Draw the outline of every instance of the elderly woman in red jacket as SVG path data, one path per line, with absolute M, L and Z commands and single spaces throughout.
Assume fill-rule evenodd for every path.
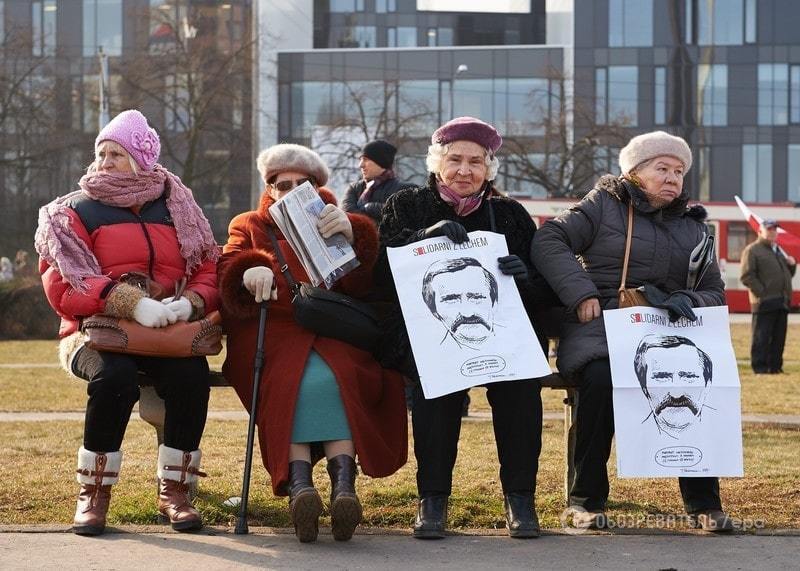
M 188 498 L 188 487 L 200 474 L 200 441 L 205 424 L 209 391 L 208 365 L 205 358 L 157 358 L 99 351 L 83 346 L 84 337 L 80 330 L 80 319 L 101 313 L 132 320 L 146 327 L 159 328 L 180 320 L 197 320 L 218 307 L 216 264 L 219 252 L 206 217 L 179 178 L 158 164 L 160 139 L 141 113 L 132 109 L 119 114 L 101 130 L 95 141 L 95 159 L 79 182 L 80 189 L 41 207 L 35 241 L 45 292 L 49 302 L 61 318 L 60 360 L 68 372 L 87 381 L 88 400 L 85 418 L 83 444 L 78 453 L 77 481 L 81 484 L 73 528 L 77 534 L 96 535 L 104 531 L 112 484 L 117 482 L 122 460 L 120 447 L 133 406 L 139 398 L 138 371 L 144 371 L 155 380 L 155 389 L 165 402 L 164 444 L 159 447 L 158 474 L 160 481 L 158 507 L 161 518 L 169 520 L 175 530 L 186 531 L 202 527 L 201 517 Z M 176 282 L 184 277 L 189 282 L 182 298 L 172 300 Z
M 378 251 L 378 235 L 373 223 L 365 215 L 347 214 L 337 207 L 333 195 L 323 187 L 328 178 L 328 168 L 316 152 L 300 145 L 280 144 L 261 152 L 256 163 L 266 186 L 257 210 L 240 214 L 230 223 L 229 238 L 218 266 L 227 339 L 228 354 L 223 371 L 249 410 L 252 396 L 252 369 L 257 337 L 259 302 L 270 300 L 265 339 L 265 355 L 257 411 L 258 436 L 264 464 L 271 476 L 274 494 L 289 495 L 291 517 L 300 542 L 314 541 L 318 534 L 318 519 L 324 506 L 312 480 L 312 466 L 324 453 L 331 482 L 331 515 L 333 536 L 337 540 L 350 540 L 363 512 L 355 492 L 356 454 L 365 473 L 374 477 L 389 476 L 405 463 L 407 455 L 407 425 L 402 377 L 381 368 L 369 353 L 336 339 L 319 336 L 295 323 L 290 292 L 268 234 L 271 230 L 295 280 L 309 281 L 300 261 L 270 216 L 269 207 L 293 188 L 308 180 L 317 188 L 326 206 L 321 213 L 318 229 L 324 238 L 341 232 L 353 246 L 361 265 L 338 281 L 333 288 L 356 297 L 366 294 L 371 285 L 371 275 Z

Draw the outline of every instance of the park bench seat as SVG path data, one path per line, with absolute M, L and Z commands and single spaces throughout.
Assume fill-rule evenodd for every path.
M 540 379 L 541 387 L 565 391 L 564 406 L 564 447 L 565 453 L 564 478 L 565 496 L 568 502 L 569 492 L 574 476 L 574 450 L 576 434 L 575 427 L 575 419 L 577 400 L 577 385 L 574 381 L 567 379 L 557 373 L 553 373 Z M 164 403 L 152 386 L 152 381 L 144 373 L 140 373 L 141 396 L 139 403 L 139 416 L 155 428 L 157 439 L 159 444 L 163 443 L 164 409 Z M 221 371 L 211 371 L 211 387 L 230 387 Z

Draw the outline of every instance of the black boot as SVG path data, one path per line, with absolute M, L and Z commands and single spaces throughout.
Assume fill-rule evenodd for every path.
M 356 494 L 354 485 L 357 472 L 356 464 L 354 458 L 345 454 L 340 454 L 328 460 L 327 468 L 331 481 L 331 491 L 330 506 L 332 533 L 335 540 L 344 541 L 350 540 L 356 527 L 360 523 L 362 516 L 362 507 Z
M 289 465 L 289 503 L 291 518 L 295 528 L 295 533 L 300 542 L 312 542 L 316 540 L 318 535 L 318 521 L 323 509 L 321 498 L 313 485 L 312 474 L 312 465 L 305 461 L 291 461 Z
M 540 528 L 537 515 L 534 508 L 533 495 L 529 493 L 507 493 L 504 497 L 504 506 L 509 536 L 515 538 L 532 538 L 539 537 L 540 532 Z
M 418 511 L 413 528 L 413 537 L 423 539 L 439 539 L 445 537 L 445 531 L 447 516 L 448 495 L 441 494 L 420 498 L 418 506 Z

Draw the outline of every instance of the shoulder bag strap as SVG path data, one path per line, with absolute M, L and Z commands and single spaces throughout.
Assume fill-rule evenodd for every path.
M 300 287 L 290 271 L 274 232 L 268 225 L 267 227 L 267 231 L 273 246 L 275 253 L 280 265 L 280 270 L 286 279 L 293 297 L 295 296 Z
M 628 212 L 627 231 L 625 251 L 621 282 L 618 291 L 621 292 L 625 289 L 631 246 L 633 225 L 633 217 L 634 215 L 632 201 L 629 197 Z
M 490 227 L 491 232 L 496 232 L 496 223 L 495 214 L 491 197 L 487 197 L 487 203 L 489 211 Z

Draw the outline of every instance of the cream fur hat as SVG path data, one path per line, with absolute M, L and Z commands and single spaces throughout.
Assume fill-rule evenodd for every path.
M 306 173 L 313 178 L 319 186 L 325 185 L 329 177 L 329 170 L 319 154 L 305 146 L 294 144 L 278 144 L 263 150 L 257 158 L 257 168 L 263 180 L 267 181 L 282 172 L 295 171 Z
M 688 173 L 692 165 L 692 153 L 687 143 L 683 138 L 661 131 L 654 131 L 633 137 L 626 146 L 620 150 L 619 163 L 622 174 L 628 173 L 633 169 L 644 162 L 656 157 L 665 155 L 674 157 L 683 163 Z

